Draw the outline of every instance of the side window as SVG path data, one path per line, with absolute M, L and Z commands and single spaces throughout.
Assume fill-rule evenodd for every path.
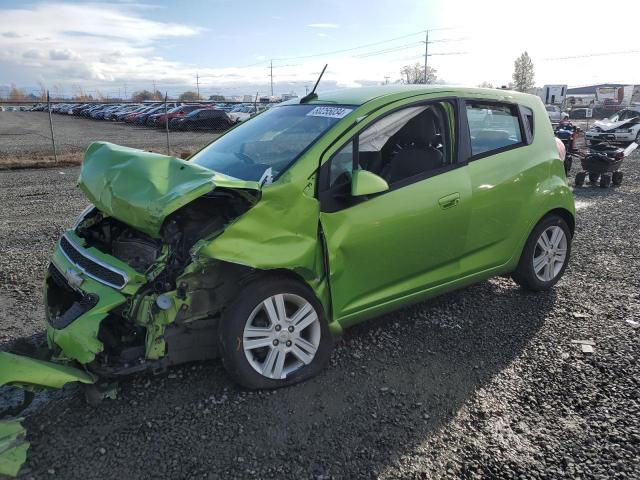
M 454 149 L 455 107 L 453 103 L 444 101 L 430 104 L 403 108 L 381 117 L 366 127 L 348 142 L 323 165 L 320 172 L 318 189 L 323 211 L 334 211 L 351 206 L 366 200 L 366 198 L 350 196 L 353 167 L 372 172 L 386 180 L 391 189 L 399 188 L 441 171 L 454 163 Z
M 413 177 L 425 175 L 436 171 L 451 164 L 451 154 L 447 112 L 442 103 L 432 104 L 405 108 L 383 117 L 361 132 L 358 137 L 358 156 L 357 161 L 360 168 L 373 172 L 386 180 L 392 186 Z
M 517 107 L 510 105 L 475 102 L 467 102 L 466 110 L 471 140 L 472 155 L 477 155 L 523 143 L 522 135 Z
M 329 177 L 329 189 L 334 189 L 346 184 L 350 184 L 353 167 L 353 140 L 346 145 L 337 153 L 333 157 L 330 164 Z

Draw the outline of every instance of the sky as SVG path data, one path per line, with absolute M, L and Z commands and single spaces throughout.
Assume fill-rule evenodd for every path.
M 460 85 L 477 85 L 484 81 L 500 87 L 510 82 L 514 60 L 526 49 L 534 62 L 536 85 L 553 84 L 583 85 L 608 82 L 640 85 L 640 39 L 635 23 L 626 20 L 640 18 L 640 0 L 619 0 L 606 8 L 601 0 L 582 0 L 578 2 L 498 0 L 468 1 L 442 0 L 184 0 L 176 1 L 148 0 L 79 2 L 70 0 L 34 1 L 0 0 L 0 87 L 12 84 L 34 91 L 40 84 L 58 94 L 69 95 L 79 90 L 114 97 L 153 87 L 171 94 L 199 87 L 202 95 L 270 94 L 270 65 L 273 61 L 274 94 L 293 91 L 301 95 L 312 86 L 325 63 L 329 64 L 319 90 L 399 81 L 403 65 L 424 61 L 426 31 L 429 31 L 428 64 L 436 69 L 439 82 Z

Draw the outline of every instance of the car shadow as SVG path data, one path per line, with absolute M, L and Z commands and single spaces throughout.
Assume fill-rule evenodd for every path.
M 32 474 L 53 469 L 62 478 L 82 478 L 87 471 L 100 471 L 109 477 L 196 477 L 213 471 L 218 476 L 299 477 L 335 476 L 340 478 L 373 477 L 415 450 L 448 423 L 471 396 L 520 356 L 544 323 L 555 302 L 555 292 L 526 293 L 508 279 L 496 278 L 363 323 L 346 331 L 333 354 L 329 365 L 319 376 L 298 385 L 269 392 L 251 392 L 238 388 L 229 380 L 218 361 L 178 367 L 161 376 L 139 376 L 121 382 L 118 398 L 93 409 L 77 395 L 39 409 L 27 419 L 32 446 L 27 464 Z M 105 454 L 95 453 L 99 445 L 104 445 Z

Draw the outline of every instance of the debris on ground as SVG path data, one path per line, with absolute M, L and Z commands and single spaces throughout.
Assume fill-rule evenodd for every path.
M 16 476 L 26 460 L 27 452 L 30 444 L 26 439 L 26 430 L 21 424 L 21 419 L 13 419 L 15 420 L 0 421 L 0 475 L 12 476 Z

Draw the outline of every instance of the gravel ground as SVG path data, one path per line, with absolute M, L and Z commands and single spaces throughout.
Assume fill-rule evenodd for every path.
M 638 365 L 640 306 L 640 215 L 640 154 L 625 164 L 625 182 L 620 188 L 606 190 L 589 186 L 576 191 L 578 221 L 572 261 L 564 278 L 551 293 L 524 293 L 510 279 L 496 278 L 348 329 L 323 374 L 300 385 L 272 392 L 245 392 L 230 382 L 218 361 L 175 368 L 160 376 L 140 376 L 121 382 L 118 398 L 92 409 L 73 387 L 36 408 L 25 421 L 32 446 L 20 477 L 77 479 L 110 478 L 561 478 L 640 478 L 640 369 Z M 55 240 L 86 203 L 74 187 L 77 168 L 0 172 L 0 325 L 0 343 L 4 345 L 40 333 L 42 318 L 40 283 Z M 593 339 L 595 353 L 585 354 L 572 340 Z
M 100 121 L 62 114 L 53 114 L 52 117 L 57 150 L 60 155 L 84 152 L 91 142 L 101 140 L 132 147 L 166 152 L 166 135 L 163 130 L 132 125 L 121 122 Z M 0 112 L 0 159 L 33 156 L 53 156 L 48 112 Z M 183 132 L 171 131 L 170 136 L 171 153 L 178 154 L 182 151 L 199 149 L 215 138 L 216 134 L 209 132 Z

